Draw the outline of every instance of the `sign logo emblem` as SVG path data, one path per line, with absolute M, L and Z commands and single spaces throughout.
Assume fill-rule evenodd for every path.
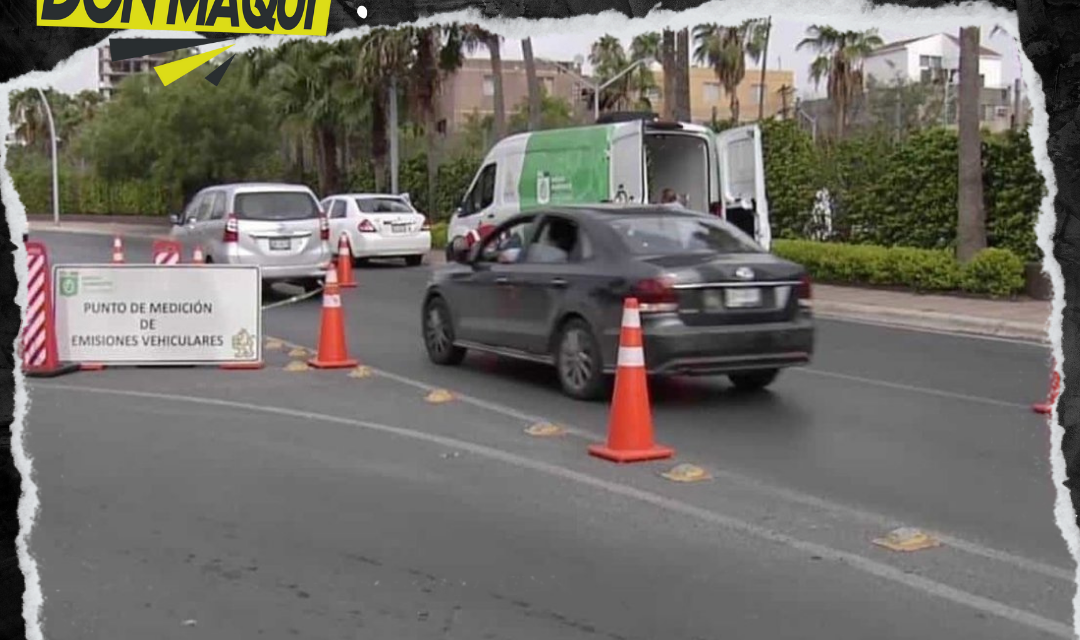
M 59 294 L 65 297 L 69 297 L 77 295 L 79 287 L 78 273 L 66 272 L 61 272 L 59 279 Z
M 738 267 L 735 272 L 735 277 L 741 280 L 746 281 L 753 280 L 755 275 L 753 270 L 748 267 Z
M 550 202 L 551 194 L 551 182 L 550 175 L 545 172 L 540 172 L 537 177 L 537 202 L 542 205 L 546 205 Z
M 245 329 L 242 329 L 232 337 L 232 346 L 236 359 L 249 360 L 255 358 L 255 341 L 254 336 Z

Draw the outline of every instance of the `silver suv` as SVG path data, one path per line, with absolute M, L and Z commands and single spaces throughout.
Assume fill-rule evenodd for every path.
M 205 188 L 197 193 L 180 216 L 172 216 L 172 237 L 186 245 L 202 247 L 207 263 L 257 265 L 261 266 L 264 283 L 269 284 L 275 281 L 291 281 L 309 288 L 316 288 L 323 277 L 332 255 L 329 239 L 329 223 L 314 193 L 304 185 L 273 183 L 236 183 Z

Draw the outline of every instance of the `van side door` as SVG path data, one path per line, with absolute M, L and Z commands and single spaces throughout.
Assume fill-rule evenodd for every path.
M 644 122 L 639 120 L 614 125 L 610 145 L 610 198 L 616 202 L 647 203 L 649 195 L 646 180 L 646 155 L 644 141 Z
M 717 147 L 721 194 L 725 219 L 737 226 L 753 238 L 766 249 L 770 250 L 772 239 L 766 190 L 761 128 L 756 125 L 748 125 L 727 130 L 717 135 Z

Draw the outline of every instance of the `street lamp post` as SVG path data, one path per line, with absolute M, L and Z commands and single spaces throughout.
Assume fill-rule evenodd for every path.
M 547 61 L 575 78 L 593 90 L 593 101 L 594 121 L 599 119 L 599 113 L 600 93 L 627 74 L 646 62 L 646 60 L 642 59 L 632 63 L 617 74 L 603 83 L 597 84 L 583 77 L 579 74 L 560 63 L 555 61 Z
M 44 105 L 50 132 L 51 146 L 52 172 L 53 210 L 54 226 L 59 227 L 60 223 L 59 218 L 59 199 L 58 176 L 57 141 L 55 126 L 50 106 L 45 94 L 40 88 L 36 89 Z

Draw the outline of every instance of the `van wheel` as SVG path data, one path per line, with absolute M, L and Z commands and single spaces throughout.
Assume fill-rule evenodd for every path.
M 739 374 L 732 374 L 728 376 L 736 389 L 740 391 L 747 392 L 759 391 L 764 389 L 773 383 L 779 374 L 778 368 L 769 370 L 750 372 Z
M 572 319 L 562 327 L 556 340 L 554 358 L 558 379 L 565 394 L 575 399 L 591 401 L 600 399 L 605 393 L 607 380 L 603 368 L 603 362 L 599 344 L 588 324 L 578 319 Z
M 466 349 L 454 345 L 454 332 L 449 307 L 443 298 L 435 295 L 424 304 L 422 323 L 424 344 L 431 361 L 436 364 L 450 366 L 458 365 L 465 359 Z

